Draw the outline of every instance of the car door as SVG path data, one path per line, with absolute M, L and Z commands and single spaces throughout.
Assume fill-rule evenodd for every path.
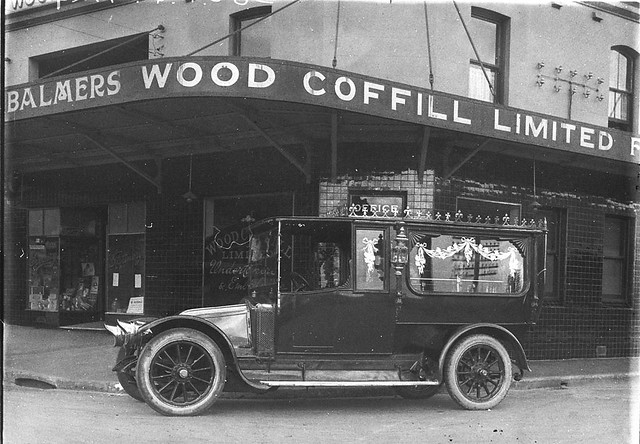
M 280 247 L 281 257 L 280 302 L 276 332 L 278 353 L 338 353 L 343 354 L 366 353 L 390 353 L 393 342 L 394 305 L 389 293 L 388 261 L 385 257 L 388 247 L 388 230 L 383 227 L 370 228 L 360 227 L 352 228 L 350 222 L 320 222 L 283 226 Z
M 355 224 L 353 231 L 353 244 L 352 265 L 354 276 L 352 289 L 338 294 L 337 305 L 339 324 L 337 328 L 337 349 L 343 353 L 386 354 L 392 352 L 395 323 L 395 297 L 392 293 L 394 286 L 389 260 L 390 239 L 390 231 L 388 227 Z

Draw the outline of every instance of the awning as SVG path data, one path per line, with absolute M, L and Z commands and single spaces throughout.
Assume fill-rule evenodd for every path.
M 313 174 L 309 161 L 312 156 L 327 155 L 336 163 L 336 144 L 363 142 L 415 144 L 421 170 L 430 146 L 446 144 L 468 151 L 469 158 L 481 150 L 636 177 L 640 161 L 640 138 L 625 132 L 557 118 L 319 66 L 269 59 L 229 57 L 193 57 L 148 60 L 79 73 L 8 87 L 5 92 L 5 153 L 13 169 L 25 172 L 62 169 L 122 162 L 134 169 L 136 160 L 156 160 L 183 155 L 253 149 L 267 146 L 275 148 L 309 179 Z

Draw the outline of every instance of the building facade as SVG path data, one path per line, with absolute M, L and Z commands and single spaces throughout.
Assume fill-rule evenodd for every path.
M 557 2 L 538 4 L 395 1 L 273 1 L 244 0 L 118 1 L 10 0 L 5 5 L 4 116 L 4 318 L 10 322 L 58 326 L 124 317 L 161 316 L 188 308 L 239 302 L 245 294 L 244 265 L 251 222 L 266 216 L 346 214 L 357 207 L 363 217 L 374 215 L 378 205 L 396 204 L 414 216 L 445 219 L 461 211 L 467 217 L 519 221 L 546 216 L 549 226 L 545 299 L 540 320 L 523 345 L 531 359 L 638 355 L 640 266 L 638 233 L 640 142 L 639 12 L 637 3 Z

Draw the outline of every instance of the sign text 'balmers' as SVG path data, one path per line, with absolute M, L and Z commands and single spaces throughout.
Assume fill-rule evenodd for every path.
M 203 57 L 186 60 L 176 58 L 153 62 L 138 62 L 103 71 L 95 71 L 7 88 L 5 92 L 5 121 L 16 120 L 133 101 L 186 96 L 239 97 L 266 99 L 316 105 L 480 135 L 497 139 L 519 142 L 640 164 L 640 138 L 618 130 L 592 126 L 488 103 L 331 69 L 285 61 L 212 57 Z

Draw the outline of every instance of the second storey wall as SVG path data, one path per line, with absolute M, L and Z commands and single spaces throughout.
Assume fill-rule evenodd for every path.
M 469 96 L 469 63 L 474 54 L 454 5 L 450 2 L 427 2 L 430 42 L 428 46 L 424 2 L 345 1 L 307 1 L 296 3 L 253 27 L 251 32 L 270 42 L 271 57 L 331 67 L 335 56 L 337 69 L 429 88 L 429 52 L 436 90 L 462 96 Z M 639 29 L 637 22 L 573 2 L 555 10 L 550 4 L 459 3 L 461 15 L 466 24 L 471 20 L 471 7 L 476 6 L 508 17 L 506 81 L 504 105 L 606 127 L 608 123 L 609 58 L 612 46 L 621 45 L 640 54 Z M 33 58 L 45 54 L 148 31 L 161 24 L 166 28 L 162 39 L 154 43 L 163 48 L 149 58 L 184 56 L 228 34 L 231 14 L 245 9 L 265 5 L 253 0 L 242 6 L 230 1 L 157 2 L 148 0 L 54 21 L 6 33 L 6 55 L 12 61 L 5 64 L 5 85 L 14 85 L 35 79 Z M 570 71 L 577 70 L 576 83 L 589 83 L 591 95 L 585 98 L 579 85 L 576 94 L 570 95 L 568 83 L 561 81 L 559 93 L 554 90 L 555 67 L 564 67 L 559 77 L 568 81 Z M 229 55 L 229 41 L 224 40 L 197 53 L 197 55 Z M 276 0 L 271 7 L 274 11 L 288 4 L 288 0 Z M 547 76 L 543 87 L 535 85 L 539 73 Z M 636 102 L 640 92 L 637 60 L 636 65 Z M 599 87 L 604 100 L 597 100 L 598 77 L 604 81 Z M 336 28 L 338 5 L 340 16 L 336 43 Z M 592 72 L 593 78 L 587 82 L 583 76 Z M 592 20 L 595 11 L 603 20 Z M 537 69 L 538 62 L 544 62 L 544 68 Z

